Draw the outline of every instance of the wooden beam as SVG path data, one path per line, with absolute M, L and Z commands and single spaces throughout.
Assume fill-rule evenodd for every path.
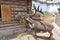
M 13 12 L 28 12 L 25 10 L 13 10 Z
M 4 1 L 0 1 L 0 4 L 4 4 L 11 5 L 22 5 L 22 6 L 26 5 L 27 2 L 21 2 L 23 1 L 19 2 L 14 2 Z

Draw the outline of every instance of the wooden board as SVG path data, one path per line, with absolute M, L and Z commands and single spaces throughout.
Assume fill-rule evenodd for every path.
M 11 19 L 11 9 L 10 5 L 1 5 L 1 9 L 2 13 L 1 16 L 2 14 L 2 21 L 10 21 Z

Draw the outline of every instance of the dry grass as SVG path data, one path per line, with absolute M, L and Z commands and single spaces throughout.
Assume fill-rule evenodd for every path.
M 28 40 L 28 37 L 33 35 L 28 34 L 30 33 L 24 32 L 22 33 L 21 33 L 15 38 L 9 40 Z

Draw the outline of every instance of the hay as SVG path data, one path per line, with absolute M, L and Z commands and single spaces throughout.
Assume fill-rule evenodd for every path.
M 20 33 L 19 36 L 18 36 L 15 38 L 9 40 L 28 40 L 30 36 L 31 38 L 32 36 L 32 35 L 26 32 L 22 33 Z

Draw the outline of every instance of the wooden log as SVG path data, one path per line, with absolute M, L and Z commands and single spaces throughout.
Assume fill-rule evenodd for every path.
M 18 10 L 13 10 L 13 12 L 28 12 L 25 10 L 20 10 L 16 11 Z
M 26 6 L 26 3 L 28 2 L 10 2 L 6 1 L 8 2 L 4 1 L 0 1 L 0 4 L 4 4 L 11 5 L 17 5 Z

